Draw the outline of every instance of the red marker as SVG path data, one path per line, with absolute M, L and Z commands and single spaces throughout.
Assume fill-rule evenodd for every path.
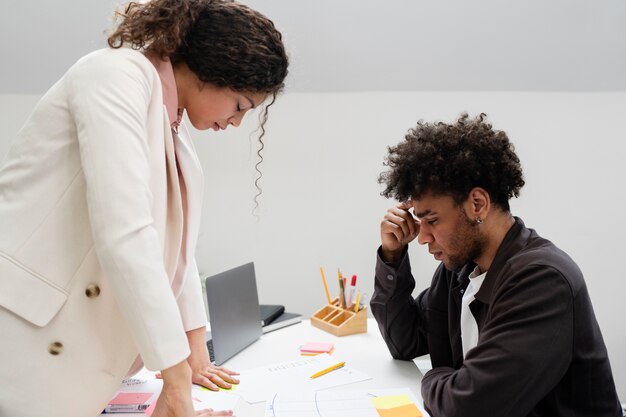
M 350 306 L 354 300 L 356 289 L 356 284 L 357 276 L 353 275 L 351 280 L 350 287 L 348 294 L 348 298 L 347 302 L 348 306 Z

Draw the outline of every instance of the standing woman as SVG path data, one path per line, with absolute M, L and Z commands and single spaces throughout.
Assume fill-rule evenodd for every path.
M 219 130 L 238 125 L 247 111 L 265 104 L 262 124 L 267 119 L 267 110 L 284 84 L 288 63 L 280 34 L 270 20 L 248 7 L 230 0 L 155 0 L 145 3 L 129 3 L 108 42 L 110 47 L 84 56 L 44 95 L 25 124 L 0 168 L 0 415 L 16 417 L 96 417 L 124 379 L 144 365 L 151 370 L 162 370 L 164 385 L 153 416 L 193 417 L 190 393 L 192 381 L 213 389 L 236 381 L 232 372 L 211 366 L 204 338 L 206 318 L 194 252 L 197 239 L 203 184 L 201 167 L 181 116 L 185 111 L 194 128 Z M 229 415 L 207 411 L 198 415 Z

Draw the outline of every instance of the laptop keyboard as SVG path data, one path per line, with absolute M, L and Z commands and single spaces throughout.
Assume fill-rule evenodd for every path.
M 207 342 L 207 346 L 211 362 L 214 363 L 215 363 L 215 357 L 213 344 L 212 339 L 208 341 Z

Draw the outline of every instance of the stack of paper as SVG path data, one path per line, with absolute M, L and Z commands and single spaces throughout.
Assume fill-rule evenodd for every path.
M 265 417 L 291 416 L 306 417 L 419 417 L 424 416 L 416 404 L 416 399 L 408 388 L 393 389 L 358 391 L 337 391 L 331 390 L 315 392 L 282 391 L 273 395 L 266 403 Z
M 105 408 L 105 413 L 122 413 L 145 412 L 156 399 L 157 394 L 149 392 L 118 392 L 113 399 L 111 399 Z
M 369 375 L 349 367 L 349 362 L 344 366 L 317 378 L 311 378 L 312 375 L 336 364 L 339 360 L 325 353 L 316 356 L 304 358 L 298 360 L 273 364 L 240 372 L 239 378 L 241 382 L 237 387 L 237 393 L 250 403 L 255 403 L 264 401 L 276 392 L 289 389 L 296 389 L 306 391 L 323 389 L 372 379 Z

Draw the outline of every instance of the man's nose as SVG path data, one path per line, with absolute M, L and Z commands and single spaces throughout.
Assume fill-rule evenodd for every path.
M 432 234 L 427 230 L 425 230 L 425 228 L 423 224 L 420 226 L 420 230 L 418 235 L 417 238 L 418 243 L 421 245 L 432 243 L 434 239 Z

